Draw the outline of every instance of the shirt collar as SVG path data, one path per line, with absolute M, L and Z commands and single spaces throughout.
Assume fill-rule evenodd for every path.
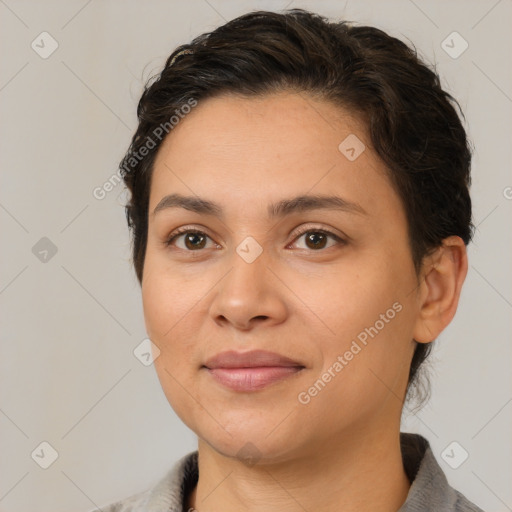
M 418 434 L 400 433 L 400 441 L 404 468 L 411 484 L 406 500 L 397 512 L 445 512 L 461 511 L 483 512 L 479 508 L 472 504 L 461 494 L 450 486 L 441 468 L 434 457 L 428 441 Z M 182 457 L 156 486 L 140 495 L 138 501 L 133 502 L 134 508 L 129 510 L 151 512 L 187 512 L 185 502 L 188 496 L 198 481 L 198 452 L 194 451 Z

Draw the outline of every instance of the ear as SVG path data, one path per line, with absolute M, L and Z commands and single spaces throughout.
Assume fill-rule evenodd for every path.
M 451 236 L 443 240 L 442 245 L 431 254 L 424 258 L 420 275 L 420 282 L 418 294 L 418 301 L 419 313 L 414 330 L 414 339 L 420 343 L 428 343 L 434 341 L 438 336 L 453 319 L 458 305 L 461 289 L 467 273 L 468 267 L 466 247 L 462 239 L 457 236 Z

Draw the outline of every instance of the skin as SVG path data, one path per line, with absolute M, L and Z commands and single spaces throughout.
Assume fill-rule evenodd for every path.
M 175 412 L 198 437 L 200 480 L 186 502 L 198 511 L 374 511 L 396 511 L 405 502 L 410 485 L 403 468 L 399 443 L 400 419 L 415 339 L 425 344 L 435 339 L 453 318 L 467 269 L 466 249 L 460 237 L 451 237 L 424 262 L 420 275 L 416 275 L 407 236 L 407 221 L 402 203 L 387 177 L 384 166 L 373 151 L 364 125 L 346 110 L 304 93 L 280 92 L 256 98 L 223 95 L 200 102 L 168 135 L 158 153 L 151 182 L 147 248 L 142 285 L 143 306 L 148 335 L 161 352 L 154 362 L 165 395 Z M 207 358 L 226 350 L 247 351 L 253 349 L 270 350 L 303 363 L 305 370 L 256 392 L 237 392 L 221 386 L 202 368 Z M 282 218 L 268 219 L 267 204 L 303 194 L 334 194 L 360 206 L 365 213 L 322 209 L 293 213 Z M 306 391 L 349 349 L 353 340 L 397 303 L 403 308 L 305 405 L 298 400 L 299 393 Z M 175 207 L 152 212 L 163 197 L 174 192 L 213 200 L 225 210 L 223 219 Z M 350 134 L 355 134 L 367 147 L 355 161 L 349 161 L 337 146 Z M 319 248 L 295 233 L 302 225 L 314 233 L 321 228 L 341 237 L 344 242 L 328 237 Z M 182 235 L 169 246 L 164 242 L 182 225 L 203 231 L 199 250 Z M 257 241 L 263 252 L 249 264 L 235 250 L 249 235 Z M 254 461 L 243 458 L 248 451 L 255 455 Z

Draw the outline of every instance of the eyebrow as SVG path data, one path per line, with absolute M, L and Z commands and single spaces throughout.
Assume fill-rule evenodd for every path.
M 321 209 L 335 210 L 363 215 L 367 215 L 367 213 L 359 204 L 348 201 L 338 196 L 332 195 L 302 195 L 289 199 L 284 199 L 276 203 L 270 204 L 267 209 L 267 214 L 270 219 L 286 216 L 295 213 Z M 176 193 L 174 194 L 166 195 L 157 205 L 153 211 L 153 215 L 163 210 L 171 208 L 182 208 L 200 214 L 215 216 L 222 219 L 224 216 L 222 207 L 218 204 L 212 201 L 196 196 L 185 196 Z

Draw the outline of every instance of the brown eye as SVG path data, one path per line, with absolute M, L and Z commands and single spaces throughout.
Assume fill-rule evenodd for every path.
M 203 249 L 206 247 L 207 241 L 210 237 L 203 232 L 198 230 L 187 229 L 182 231 L 172 234 L 166 242 L 166 245 L 169 246 L 173 245 L 180 249 L 187 251 L 195 251 Z M 182 244 L 177 243 L 182 239 Z
M 196 233 L 187 233 L 184 237 L 184 243 L 187 248 L 192 250 L 204 248 L 206 239 L 206 236 Z
M 336 244 L 341 245 L 344 241 L 340 237 L 330 232 L 325 230 L 315 229 L 310 228 L 299 233 L 295 240 L 299 240 L 304 237 L 305 243 L 305 247 L 298 247 L 304 249 L 309 249 L 315 251 L 319 251 L 323 249 L 329 248 Z M 329 238 L 335 242 L 327 246 Z
M 308 232 L 305 238 L 306 244 L 309 248 L 316 249 L 320 249 L 324 248 L 328 237 L 324 233 L 318 232 Z

